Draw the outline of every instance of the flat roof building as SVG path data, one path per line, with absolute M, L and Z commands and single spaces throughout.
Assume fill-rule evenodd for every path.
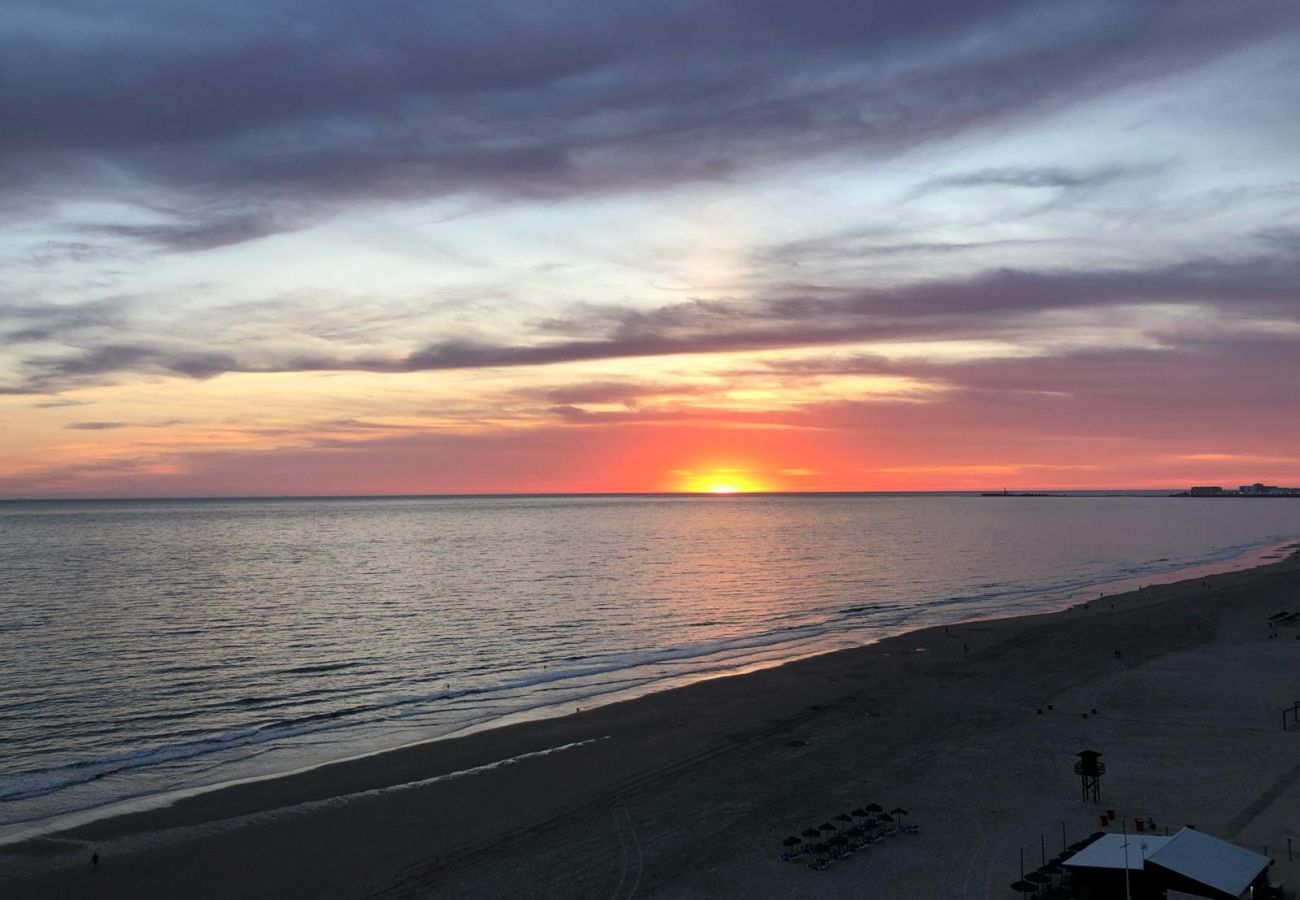
M 1133 900 L 1162 900 L 1171 895 L 1226 900 L 1245 900 L 1256 896 L 1255 889 L 1267 886 L 1267 868 L 1273 861 L 1265 856 L 1189 828 L 1184 828 L 1171 836 L 1140 834 L 1107 834 L 1064 861 L 1061 865 L 1073 874 L 1074 883 L 1101 896 L 1124 896 L 1126 870 L 1128 878 L 1128 890 Z

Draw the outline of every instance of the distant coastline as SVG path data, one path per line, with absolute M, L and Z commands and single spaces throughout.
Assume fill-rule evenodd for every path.
M 1300 497 L 1300 487 L 1281 487 L 1274 485 L 1267 485 L 1258 482 L 1253 484 L 1243 485 L 1236 489 L 1225 489 L 1220 486 L 1193 486 L 1189 490 L 1171 495 L 1177 497 L 1223 497 L 1246 498 L 1276 498 L 1283 497 L 1296 498 Z

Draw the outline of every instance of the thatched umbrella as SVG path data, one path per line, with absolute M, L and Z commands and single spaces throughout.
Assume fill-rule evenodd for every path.
M 801 845 L 803 842 L 802 838 L 795 836 L 789 836 L 782 841 L 783 845 L 788 848 L 792 848 Z
M 823 832 L 831 832 L 836 830 L 834 825 L 829 822 L 825 822 L 818 826 L 819 830 Z
M 877 821 L 882 822 L 893 822 L 894 820 L 893 816 L 888 813 L 882 813 L 877 816 Z
M 851 813 L 854 817 L 863 818 L 867 817 L 869 814 L 866 809 L 860 808 L 856 808 L 851 811 Z
M 852 822 L 852 816 L 846 813 L 841 813 L 834 818 L 838 821 L 847 824 Z
M 872 803 L 863 808 L 870 813 L 880 813 L 884 811 L 882 806 L 876 803 Z

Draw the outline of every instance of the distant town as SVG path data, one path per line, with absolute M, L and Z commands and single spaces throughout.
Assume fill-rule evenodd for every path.
M 1249 485 L 1242 485 L 1235 489 L 1226 489 L 1220 486 L 1193 486 L 1188 491 L 1177 493 L 1172 496 L 1188 497 L 1300 497 L 1300 487 L 1282 487 L 1256 483 Z

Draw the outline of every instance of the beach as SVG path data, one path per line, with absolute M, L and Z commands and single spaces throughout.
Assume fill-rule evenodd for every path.
M 1060 612 L 932 628 L 747 674 L 720 678 L 556 718 L 525 722 L 204 793 L 163 808 L 105 819 L 0 848 L 0 893 L 7 897 L 610 897 L 614 898 L 811 897 L 851 892 L 882 897 L 1010 897 L 1023 850 L 1026 870 L 1094 831 L 1108 808 L 1122 821 L 1142 818 L 1162 832 L 1187 824 L 1275 857 L 1271 879 L 1295 888 L 1300 869 L 1287 855 L 1287 839 L 1300 831 L 1300 729 L 1282 730 L 1282 712 L 1300 697 L 1300 628 L 1265 626 L 1273 613 L 1300 611 L 1300 562 L 1293 554 L 1256 568 L 1101 597 Z M 894 835 L 820 871 L 780 859 L 784 837 L 870 803 L 906 808 L 919 833 Z M 1107 765 L 1099 804 L 1082 801 L 1074 754 L 1097 749 Z

